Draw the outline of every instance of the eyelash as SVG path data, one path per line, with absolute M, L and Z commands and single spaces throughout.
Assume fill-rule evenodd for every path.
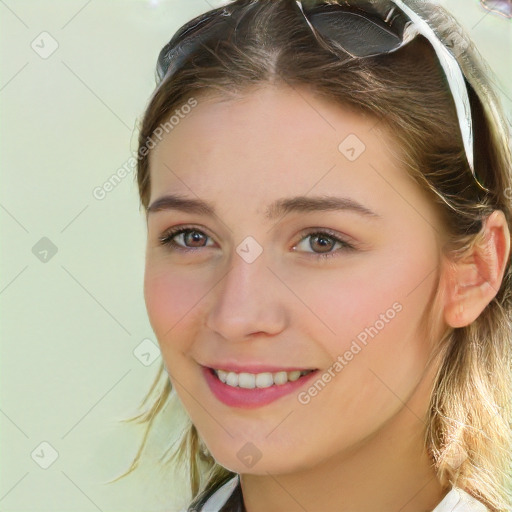
M 327 229 L 323 229 L 319 230 L 310 230 L 303 231 L 300 235 L 301 237 L 297 243 L 297 244 L 307 237 L 315 235 L 328 235 L 324 237 L 342 245 L 342 247 L 337 250 L 326 253 L 308 253 L 320 260 L 338 256 L 339 251 L 348 252 L 357 250 L 355 246 L 337 236 L 331 231 Z M 202 247 L 192 248 L 183 247 L 177 244 L 174 239 L 177 236 L 184 233 L 193 232 L 198 232 L 210 238 L 207 234 L 200 230 L 193 227 L 184 226 L 186 227 L 178 227 L 169 229 L 162 235 L 158 239 L 161 245 L 165 246 L 174 251 L 193 252 L 201 248 Z

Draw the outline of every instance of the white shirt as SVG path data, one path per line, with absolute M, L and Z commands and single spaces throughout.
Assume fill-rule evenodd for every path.
M 432 512 L 489 512 L 486 507 L 461 488 L 453 487 L 436 507 Z M 201 508 L 201 512 L 219 512 L 222 507 L 227 501 L 239 483 L 239 477 L 238 474 L 222 486 L 213 494 L 208 499 Z
M 439 504 L 432 512 L 488 512 L 487 507 L 482 503 L 474 498 L 464 490 L 456 487 L 453 487 Z

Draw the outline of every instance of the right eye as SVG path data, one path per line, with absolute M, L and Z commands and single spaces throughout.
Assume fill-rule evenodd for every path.
M 171 250 L 192 251 L 199 249 L 203 247 L 208 247 L 208 245 L 204 245 L 204 241 L 210 237 L 203 232 L 195 228 L 187 227 L 175 227 L 177 228 L 172 228 L 163 233 L 159 238 L 160 244 L 167 247 Z

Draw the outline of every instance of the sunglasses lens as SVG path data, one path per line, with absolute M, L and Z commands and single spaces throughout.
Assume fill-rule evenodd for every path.
M 317 11 L 319 12 L 306 13 L 312 25 L 323 38 L 335 46 L 357 57 L 365 57 L 390 52 L 400 47 L 402 40 L 401 36 L 395 33 L 384 21 L 366 16 L 354 11 L 340 11 L 336 12 Z
M 221 36 L 226 29 L 226 25 L 230 20 L 229 13 L 224 16 L 218 14 L 225 9 L 219 8 L 191 21 L 182 27 L 162 49 L 160 52 L 157 63 L 157 72 L 161 81 L 169 70 L 170 65 L 172 73 L 176 72 L 184 62 L 200 45 L 217 36 Z

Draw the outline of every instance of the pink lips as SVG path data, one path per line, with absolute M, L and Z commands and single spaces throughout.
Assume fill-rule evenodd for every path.
M 283 396 L 296 392 L 316 375 L 317 371 L 313 371 L 292 382 L 288 382 L 282 385 L 274 385 L 267 388 L 259 388 L 249 389 L 230 386 L 220 381 L 211 368 L 202 366 L 202 370 L 209 388 L 217 399 L 226 405 L 233 407 L 245 408 L 247 409 L 260 407 L 268 404 Z M 230 368 L 225 368 L 226 371 L 245 371 L 251 373 L 258 373 L 268 371 L 272 372 L 283 371 L 283 369 L 269 369 L 269 367 L 260 367 L 257 369 L 251 369 L 237 370 Z M 293 371 L 293 369 L 287 369 L 284 371 Z

